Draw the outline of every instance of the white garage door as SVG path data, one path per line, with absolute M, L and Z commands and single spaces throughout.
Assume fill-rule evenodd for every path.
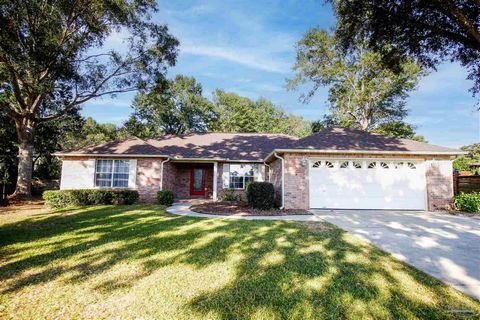
M 421 210 L 425 209 L 425 169 L 424 162 L 408 160 L 403 161 L 377 160 L 343 160 L 311 159 L 309 164 L 310 208 L 364 209 L 400 209 Z

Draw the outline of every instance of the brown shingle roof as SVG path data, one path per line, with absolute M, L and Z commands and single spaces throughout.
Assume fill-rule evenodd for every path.
M 448 152 L 457 152 L 461 153 L 461 151 L 454 149 L 430 144 L 407 139 L 396 138 L 364 131 L 339 127 L 332 127 L 299 140 L 291 145 L 292 149 L 307 149 L 339 151 L 376 151 L 389 152 L 387 151 L 400 152 L 404 151 L 409 153 L 416 152 L 437 152 L 441 153 Z
M 91 147 L 57 153 L 62 156 L 102 155 L 155 156 L 167 156 L 182 159 L 191 158 L 241 160 L 252 161 L 261 161 L 274 150 L 319 150 L 328 152 L 349 151 L 373 152 L 438 153 L 463 153 L 458 150 L 405 139 L 390 137 L 358 130 L 334 127 L 301 139 L 287 135 L 275 134 L 235 133 L 205 133 L 174 136 L 164 136 L 160 138 L 144 140 L 134 137 L 121 141 L 115 141 Z
M 157 139 L 150 139 L 146 141 L 154 146 L 164 154 L 179 158 L 216 158 L 238 160 L 262 160 L 274 149 L 287 147 L 292 142 L 298 139 L 287 135 L 275 134 L 230 133 L 203 133 L 199 134 L 194 134 L 175 136 L 167 136 Z
M 57 154 L 60 155 L 77 155 L 96 154 L 100 155 L 104 154 L 127 155 L 153 155 L 158 154 L 159 150 L 153 146 L 141 139 L 136 137 L 130 137 L 124 140 L 119 140 L 93 146 L 86 147 L 78 149 L 68 150 Z
M 230 133 L 221 133 L 216 132 L 212 133 L 191 134 L 175 136 L 168 135 L 155 139 L 149 139 L 145 141 L 135 137 L 122 141 L 116 141 L 96 146 L 62 152 L 57 154 L 64 156 L 77 156 L 94 154 L 127 155 L 168 156 L 178 158 L 198 158 L 211 159 L 215 158 L 237 160 L 242 160 L 259 161 L 263 159 L 274 149 L 287 147 L 289 143 L 298 139 L 287 135 L 277 134 Z

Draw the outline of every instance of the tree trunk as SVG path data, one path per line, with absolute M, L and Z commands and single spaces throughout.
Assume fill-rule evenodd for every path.
M 15 192 L 14 191 L 13 198 L 31 198 L 31 187 L 33 168 L 34 140 L 35 128 L 34 121 L 25 117 L 23 118 L 15 119 L 18 139 L 20 143 L 18 153 L 18 174 Z
M 361 130 L 363 130 L 367 131 L 370 125 L 370 121 L 369 120 L 366 116 L 362 116 L 360 120 L 360 126 Z

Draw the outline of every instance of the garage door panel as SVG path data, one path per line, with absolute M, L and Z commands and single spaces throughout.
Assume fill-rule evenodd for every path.
M 309 177 L 310 181 L 310 207 L 315 208 L 367 209 L 425 209 L 425 173 L 423 164 L 419 162 L 412 163 L 405 161 L 398 162 L 383 160 L 353 160 L 362 166 L 356 169 L 352 164 L 352 160 L 342 160 L 334 162 L 330 160 L 316 160 L 310 163 Z M 341 164 L 345 161 L 349 161 L 348 167 L 341 169 Z M 334 163 L 333 168 L 325 165 L 326 161 Z M 376 162 L 374 168 L 368 168 L 368 164 Z M 319 163 L 317 167 L 312 166 Z

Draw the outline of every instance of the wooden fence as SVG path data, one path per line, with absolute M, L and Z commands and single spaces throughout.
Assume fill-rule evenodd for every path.
M 461 192 L 469 193 L 474 192 L 480 192 L 480 175 L 460 176 L 458 174 L 454 173 L 454 191 L 455 195 Z

